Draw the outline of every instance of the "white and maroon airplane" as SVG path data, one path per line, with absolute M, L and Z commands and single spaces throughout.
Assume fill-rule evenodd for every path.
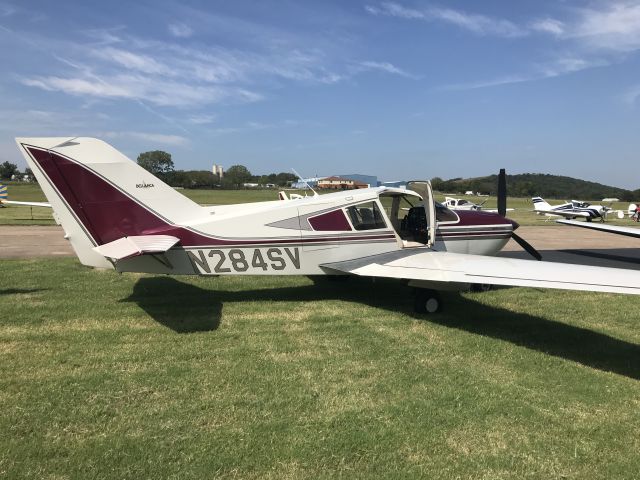
M 462 290 L 473 284 L 492 284 L 640 294 L 640 272 L 617 269 L 570 265 L 493 257 L 512 237 L 532 253 L 537 253 L 513 232 L 518 224 L 497 214 L 479 211 L 452 211 L 434 201 L 429 182 L 414 182 L 407 190 L 383 187 L 340 192 L 292 200 L 206 207 L 195 203 L 158 179 L 106 143 L 92 138 L 18 138 L 17 143 L 55 212 L 80 261 L 87 266 L 116 269 L 121 272 L 145 272 L 158 274 L 233 275 L 354 275 L 403 279 L 416 288 L 416 309 L 421 312 L 434 312 L 441 306 L 436 290 Z

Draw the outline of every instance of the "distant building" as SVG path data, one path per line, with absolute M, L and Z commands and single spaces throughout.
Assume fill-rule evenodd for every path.
M 303 179 L 301 178 L 297 181 L 292 183 L 292 188 L 303 189 L 319 187 L 320 182 L 334 177 L 355 182 L 356 182 L 360 185 L 363 184 L 367 187 L 375 187 L 380 185 L 376 176 L 357 174 L 348 174 L 346 175 L 334 175 L 330 177 L 312 177 Z M 360 186 L 356 188 L 366 188 L 361 186 Z M 356 187 L 348 187 L 352 189 Z
M 365 183 L 345 178 L 335 176 L 325 178 L 318 181 L 317 186 L 318 189 L 333 189 L 337 190 L 356 189 L 367 188 L 369 185 Z
M 221 179 L 223 178 L 224 174 L 224 170 L 222 166 L 220 165 L 213 164 L 213 166 L 212 170 L 213 174 L 217 176 Z
M 347 179 L 366 184 L 370 187 L 375 187 L 379 186 L 379 184 L 377 176 L 360 174 L 339 174 L 335 176 L 345 179 Z

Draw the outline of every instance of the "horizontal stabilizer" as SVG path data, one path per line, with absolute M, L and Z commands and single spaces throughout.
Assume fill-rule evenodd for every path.
M 149 253 L 164 253 L 170 249 L 180 241 L 177 237 L 166 235 L 145 235 L 143 236 L 131 236 L 122 238 L 94 248 L 95 251 L 106 257 L 111 258 L 116 260 L 120 260 Z
M 429 249 L 413 249 L 387 253 L 348 261 L 329 263 L 320 266 L 330 271 L 365 276 L 394 278 L 443 284 L 468 284 L 472 283 L 592 291 L 633 294 L 640 294 L 640 272 L 631 270 L 525 260 L 434 251 Z
M 25 206 L 38 207 L 51 208 L 51 204 L 44 202 L 32 202 L 16 201 L 4 200 L 0 200 L 0 203 L 10 205 L 16 205 Z

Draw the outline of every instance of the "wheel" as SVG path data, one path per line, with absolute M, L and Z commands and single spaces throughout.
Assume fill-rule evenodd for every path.
M 438 292 L 428 289 L 415 289 L 414 309 L 416 313 L 437 313 L 441 308 L 441 301 Z

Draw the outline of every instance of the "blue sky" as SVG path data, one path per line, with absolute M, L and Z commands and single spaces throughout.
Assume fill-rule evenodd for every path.
M 374 1 L 139 1 L 135 2 L 47 1 L 0 2 L 0 159 L 25 165 L 12 139 L 17 136 L 94 136 L 104 139 L 134 159 L 140 152 L 156 149 L 169 151 L 179 169 L 209 169 L 212 164 L 245 164 L 254 174 L 287 171 L 292 167 L 304 175 L 350 173 L 376 174 L 382 180 L 486 175 L 506 166 L 510 173 L 538 172 L 568 175 L 634 189 L 639 187 L 640 143 L 640 1 Z

